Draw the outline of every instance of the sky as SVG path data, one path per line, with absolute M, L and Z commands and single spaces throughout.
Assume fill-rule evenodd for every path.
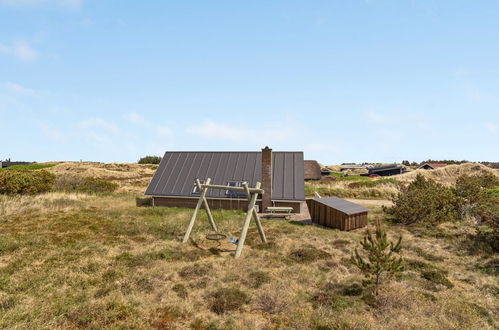
M 302 1 L 292 0 L 216 1 L 43 0 L 0 0 L 0 159 L 35 161 L 65 161 L 133 162 L 145 155 L 160 155 L 169 150 L 223 150 L 254 151 L 268 145 L 277 151 L 304 151 L 306 159 L 315 159 L 322 163 L 422 161 L 428 159 L 464 159 L 472 161 L 499 161 L 499 1 L 422 0 Z

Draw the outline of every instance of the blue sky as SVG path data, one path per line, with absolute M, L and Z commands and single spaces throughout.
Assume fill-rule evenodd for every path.
M 356 161 L 399 162 L 403 160 L 458 159 L 499 161 L 499 1 L 366 1 L 146 1 L 90 0 L 0 0 L 0 159 L 33 160 L 86 160 L 112 162 L 135 161 L 144 154 L 161 154 L 167 150 L 258 150 L 267 144 L 277 150 L 304 150 L 306 159 L 315 159 L 327 164 Z

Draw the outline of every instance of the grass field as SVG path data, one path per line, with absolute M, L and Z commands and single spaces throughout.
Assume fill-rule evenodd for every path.
M 463 224 L 444 224 L 435 229 L 386 225 L 392 240 L 402 233 L 406 271 L 399 278 L 385 284 L 377 301 L 362 293 L 360 272 L 349 262 L 350 255 L 364 234 L 364 230 L 346 232 L 283 221 L 263 221 L 270 244 L 261 245 L 255 227 L 251 228 L 242 257 L 236 261 L 224 249 L 235 249 L 233 244 L 225 242 L 219 247 L 203 238 L 208 229 L 204 214 L 195 228 L 191 244 L 181 244 L 178 239 L 184 231 L 192 210 L 176 208 L 136 208 L 134 194 L 122 193 L 104 196 L 56 193 L 34 196 L 0 197 L 0 328 L 37 329 L 69 328 L 116 329 L 270 329 L 283 328 L 306 329 L 492 329 L 498 327 L 499 303 L 498 258 L 481 246 L 477 247 L 468 237 L 474 233 L 474 226 Z M 243 213 L 231 211 L 214 211 L 221 232 L 238 237 Z M 377 217 L 383 218 L 383 212 L 377 207 L 370 212 L 370 221 Z

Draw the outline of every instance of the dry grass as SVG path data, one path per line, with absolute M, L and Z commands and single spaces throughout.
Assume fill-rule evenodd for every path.
M 412 182 L 418 174 L 420 174 L 427 178 L 430 178 L 437 182 L 450 186 L 455 184 L 457 178 L 462 175 L 477 175 L 491 173 L 495 175 L 499 178 L 499 170 L 491 168 L 479 163 L 464 163 L 466 164 L 454 165 L 449 165 L 445 167 L 433 170 L 423 170 L 425 169 L 416 170 L 393 177 L 395 179 L 401 182 Z
M 24 214 L 41 213 L 47 213 L 62 212 L 80 208 L 84 204 L 82 203 L 94 197 L 89 196 L 89 195 L 77 193 L 69 193 L 53 192 L 34 196 L 26 195 L 7 196 L 0 194 L 0 218 L 5 217 L 20 216 Z
M 58 164 L 55 166 L 48 169 L 51 172 L 57 175 L 62 175 L 69 174 L 82 177 L 91 177 L 110 181 L 119 184 L 118 192 L 126 192 L 143 193 L 150 181 L 158 165 L 123 163 L 112 163 L 108 164 L 77 162 L 67 162 Z
M 313 192 L 317 192 L 322 196 L 335 196 L 344 198 L 367 199 L 393 199 L 399 192 L 399 188 L 396 184 L 388 182 L 386 183 L 382 183 L 372 187 L 359 187 L 353 188 L 349 186 L 355 181 L 324 181 L 310 181 L 305 183 L 305 187 L 307 196 L 313 196 Z M 369 180 L 376 181 L 380 179 L 371 179 Z
M 359 295 L 358 284 L 363 278 L 348 260 L 365 231 L 345 232 L 283 221 L 265 221 L 264 226 L 270 244 L 260 244 L 257 229 L 251 226 L 242 258 L 235 260 L 226 251 L 236 247 L 225 241 L 221 246 L 205 240 L 204 234 L 210 230 L 205 214 L 196 226 L 190 244 L 181 244 L 178 239 L 184 232 L 192 210 L 176 208 L 136 208 L 133 195 L 122 194 L 103 196 L 49 194 L 35 197 L 1 197 L 0 202 L 0 301 L 0 328 L 82 328 L 237 329 L 312 328 L 329 329 L 460 329 L 467 328 L 492 329 L 498 327 L 499 303 L 499 284 L 493 272 L 483 271 L 497 256 L 471 253 L 465 243 L 474 229 L 466 225 L 445 224 L 434 230 L 387 225 L 391 238 L 402 234 L 407 271 L 397 280 L 385 285 L 378 301 Z M 231 211 L 216 211 L 215 216 L 221 232 L 238 237 L 243 213 Z M 453 286 L 446 286 L 438 282 L 441 277 L 423 277 L 427 270 L 438 270 Z M 371 213 L 371 219 L 383 216 L 381 209 L 376 206 Z
M 350 175 L 347 180 L 328 181 L 324 180 L 316 181 L 309 181 L 305 183 L 305 187 L 307 196 L 313 196 L 313 192 L 318 192 L 322 196 L 336 196 L 344 198 L 365 199 L 379 199 L 388 200 L 392 199 L 399 193 L 401 184 L 406 184 L 414 180 L 419 173 L 426 177 L 449 186 L 454 185 L 458 177 L 465 174 L 470 175 L 477 175 L 487 173 L 491 173 L 495 175 L 499 178 L 499 170 L 490 168 L 484 165 L 475 163 L 467 163 L 459 165 L 451 165 L 435 170 L 416 170 L 404 174 L 393 176 L 388 179 L 384 178 L 377 178 L 369 179 L 365 177 L 356 177 L 354 173 L 341 173 Z M 355 182 L 366 184 L 380 182 L 379 184 L 368 186 L 355 186 Z

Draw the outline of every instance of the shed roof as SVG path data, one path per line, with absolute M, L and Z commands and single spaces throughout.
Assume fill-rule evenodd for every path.
M 350 215 L 367 212 L 369 211 L 367 208 L 340 198 L 336 197 L 329 197 L 319 198 L 315 197 L 314 200 L 327 206 L 338 210 L 348 215 Z
M 196 198 L 199 194 L 193 194 L 193 185 L 196 178 L 203 180 L 211 177 L 213 184 L 227 185 L 228 181 L 246 181 L 249 185 L 254 187 L 257 181 L 261 181 L 261 152 L 166 152 L 145 193 L 146 195 L 163 196 L 179 196 Z M 301 201 L 305 200 L 304 191 L 304 169 L 303 152 L 273 152 L 273 181 L 272 200 L 296 200 Z M 217 198 L 231 198 L 225 190 L 215 189 L 209 189 L 206 197 Z

